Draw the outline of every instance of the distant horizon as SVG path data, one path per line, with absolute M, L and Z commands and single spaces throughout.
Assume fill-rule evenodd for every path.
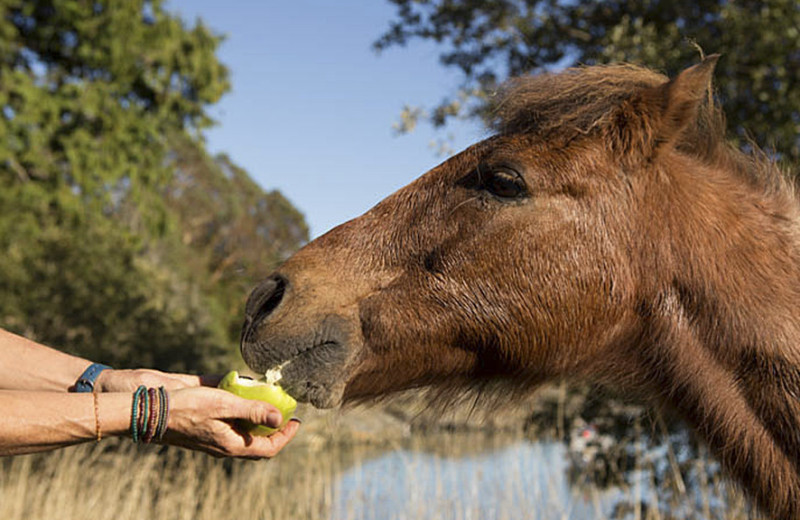
M 440 131 L 423 122 L 412 133 L 398 136 L 392 126 L 399 118 L 404 105 L 434 105 L 457 87 L 459 78 L 455 71 L 446 70 L 438 61 L 438 51 L 433 45 L 421 42 L 377 54 L 370 46 L 384 31 L 395 13 L 389 2 L 371 2 L 359 5 L 311 0 L 287 4 L 237 3 L 235 8 L 209 0 L 168 0 L 165 9 L 178 14 L 191 26 L 199 16 L 212 31 L 226 36 L 218 51 L 218 58 L 230 69 L 232 90 L 208 111 L 218 124 L 204 133 L 210 154 L 225 153 L 266 190 L 278 189 L 305 217 L 312 238 L 345 221 L 362 214 L 379 201 L 447 158 L 436 154 L 430 142 L 449 137 L 456 152 L 484 137 L 480 125 L 457 121 Z

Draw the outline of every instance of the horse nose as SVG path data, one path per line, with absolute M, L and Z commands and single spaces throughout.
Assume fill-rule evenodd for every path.
M 256 325 L 271 314 L 278 306 L 282 301 L 288 282 L 286 278 L 278 274 L 274 274 L 263 281 L 253 290 L 248 298 L 245 309 L 245 323 L 244 330 Z

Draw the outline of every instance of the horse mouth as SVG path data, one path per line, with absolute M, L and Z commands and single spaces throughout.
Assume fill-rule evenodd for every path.
M 299 402 L 309 403 L 318 408 L 333 408 L 341 403 L 344 386 L 344 382 L 341 377 L 345 363 L 347 350 L 343 344 L 335 340 L 327 340 L 322 342 L 288 350 L 290 355 L 278 357 L 276 350 L 257 343 L 242 343 L 242 352 L 248 367 L 260 374 L 276 368 L 280 368 L 281 378 L 278 384 Z

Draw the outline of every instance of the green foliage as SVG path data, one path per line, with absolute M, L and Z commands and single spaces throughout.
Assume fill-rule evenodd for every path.
M 205 109 L 229 89 L 227 70 L 214 55 L 221 40 L 200 23 L 191 28 L 163 9 L 161 0 L 0 0 L 0 251 L 0 326 L 96 360 L 123 366 L 147 366 L 185 370 L 206 370 L 229 366 L 235 358 L 243 304 L 250 286 L 308 238 L 303 217 L 278 193 L 265 193 L 226 158 L 208 158 L 198 132 L 211 123 Z
M 206 295 L 213 297 L 215 319 L 224 329 L 229 345 L 237 345 L 244 312 L 244 303 L 251 288 L 308 240 L 308 228 L 302 215 L 277 191 L 265 192 L 250 178 L 247 172 L 233 164 L 227 156 L 209 157 L 196 141 L 184 135 L 171 138 L 171 168 L 175 172 L 163 195 L 172 216 L 178 224 L 170 254 L 175 255 L 174 262 L 191 268 Z
M 440 59 L 443 65 L 461 70 L 464 80 L 460 89 L 428 114 L 435 125 L 444 125 L 451 117 L 479 115 L 484 106 L 483 100 L 507 77 L 581 63 L 588 64 L 628 61 L 673 74 L 699 60 L 696 44 L 707 52 L 722 53 L 715 77 L 717 88 L 725 107 L 731 129 L 740 136 L 752 135 L 760 145 L 773 148 L 787 159 L 797 161 L 800 156 L 800 4 L 793 0 L 736 1 L 718 0 L 574 0 L 390 0 L 397 7 L 397 16 L 386 33 L 374 45 L 381 50 L 417 39 L 433 41 L 442 48 Z
M 154 296 L 165 291 L 153 277 L 148 276 L 148 268 L 140 257 L 141 246 L 136 238 L 112 220 L 88 217 L 79 223 L 50 220 L 53 214 L 32 219 L 1 219 L 0 244 L 7 253 L 0 258 L 0 314 L 3 318 L 3 326 L 46 341 L 66 350 L 123 366 L 161 366 L 175 368 L 198 368 L 206 363 L 194 363 L 191 358 L 219 358 L 223 354 L 205 324 L 208 318 L 190 307 L 183 309 L 164 301 L 155 301 Z M 14 190 L 3 190 L 3 209 L 15 216 L 35 214 L 29 205 L 7 197 Z
M 63 189 L 81 195 L 81 204 L 108 204 L 111 195 L 124 195 L 140 204 L 146 201 L 148 193 L 163 183 L 170 173 L 164 168 L 165 141 L 162 136 L 170 129 L 199 129 L 211 123 L 203 110 L 228 90 L 227 71 L 213 55 L 220 40 L 201 25 L 187 30 L 180 20 L 165 13 L 159 0 L 146 1 L 0 0 L 3 16 L 0 20 L 0 32 L 4 37 L 0 46 L 0 99 L 2 118 L 0 161 L 23 181 L 30 179 L 47 184 L 55 194 Z

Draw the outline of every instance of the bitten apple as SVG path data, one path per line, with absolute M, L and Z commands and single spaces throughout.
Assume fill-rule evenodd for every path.
M 274 433 L 284 426 L 293 415 L 298 403 L 274 381 L 262 381 L 240 376 L 237 371 L 230 371 L 221 380 L 218 387 L 243 398 L 264 401 L 274 406 L 282 413 L 283 419 L 280 428 L 270 428 L 262 425 L 258 425 L 245 421 L 240 421 L 252 435 L 268 436 Z

